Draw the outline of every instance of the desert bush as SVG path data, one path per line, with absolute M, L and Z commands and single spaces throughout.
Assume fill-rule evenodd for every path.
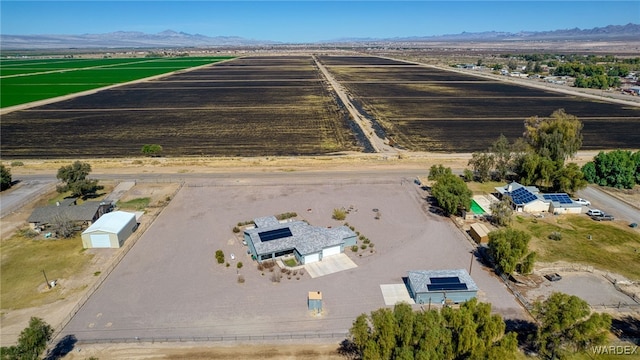
M 355 245 L 351 246 L 352 253 L 353 252 L 357 252 L 358 250 L 358 246 L 356 245 Z
M 13 161 L 9 164 L 13 167 L 24 166 L 24 163 L 21 161 Z
M 143 161 L 138 159 L 139 160 L 136 160 L 132 161 L 132 164 L 137 165 L 142 165 L 143 163 Z
M 273 272 L 271 277 L 271 281 L 274 283 L 279 283 L 281 280 L 281 273 L 277 272 Z
M 243 275 L 239 275 L 237 279 L 237 282 L 242 284 L 243 283 L 245 282 L 245 279 Z
M 367 248 L 367 245 L 365 244 L 363 244 L 359 247 L 364 250 L 365 249 Z
M 215 258 L 216 258 L 218 263 L 221 264 L 222 264 L 226 261 L 225 260 L 224 254 L 222 250 L 217 250 L 215 254 Z
M 264 265 L 262 263 L 258 263 L 257 266 L 258 271 L 263 271 L 264 269 Z
M 332 218 L 336 220 L 344 220 L 346 217 L 346 213 L 345 209 L 341 208 L 335 208 L 333 211 L 333 213 Z
M 274 217 L 279 220 L 283 220 L 291 218 L 297 217 L 297 213 L 295 212 L 287 212 L 285 213 L 279 214 Z
M 372 247 L 373 249 L 374 245 L 373 243 L 369 243 L 368 245 L 371 249 Z
M 560 232 L 554 231 L 547 237 L 552 240 L 558 241 L 562 239 L 562 234 Z
M 238 262 L 237 264 L 237 268 L 240 269 L 243 267 L 243 263 L 242 262 Z
M 299 270 L 299 275 L 302 275 L 300 276 L 304 275 L 304 270 L 302 269 Z
M 239 233 L 240 231 L 240 229 L 236 226 L 232 229 L 233 233 Z
M 38 232 L 30 228 L 26 227 L 26 228 L 19 229 L 17 232 L 19 236 L 26 238 L 36 238 L 34 237 L 38 236 Z
M 226 267 L 230 267 L 230 263 L 227 262 L 225 265 Z

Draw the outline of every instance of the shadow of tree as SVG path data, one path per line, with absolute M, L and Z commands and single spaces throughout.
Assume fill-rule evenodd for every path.
M 634 317 L 628 315 L 621 318 L 613 318 L 612 321 L 611 331 L 619 338 L 622 340 L 630 341 L 636 345 L 640 345 L 640 318 Z
M 505 319 L 505 333 L 509 332 L 513 332 L 517 333 L 518 347 L 526 351 L 534 351 L 536 348 L 535 342 L 535 338 L 537 327 L 535 323 L 531 321 L 520 319 Z
M 47 360 L 55 360 L 60 359 L 72 351 L 74 347 L 77 342 L 77 338 L 73 335 L 67 335 L 60 340 L 51 351 L 49 351 L 47 355 L 44 359 Z
M 347 359 L 357 359 L 359 358 L 359 354 L 357 349 L 355 345 L 352 341 L 348 339 L 344 339 L 340 344 L 339 348 L 338 349 L 338 353 L 342 356 Z

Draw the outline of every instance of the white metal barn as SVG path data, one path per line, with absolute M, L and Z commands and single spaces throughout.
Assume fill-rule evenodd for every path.
M 137 223 L 135 214 L 122 211 L 116 211 L 105 214 L 101 217 L 82 233 L 83 248 L 120 248 L 124 242 L 136 229 Z

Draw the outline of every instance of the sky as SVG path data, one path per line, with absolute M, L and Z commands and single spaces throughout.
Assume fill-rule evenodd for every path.
M 304 43 L 349 38 L 385 38 L 455 34 L 466 32 L 503 31 L 509 32 L 530 31 L 543 31 L 576 28 L 584 29 L 640 22 L 640 1 L 531 1 L 521 0 L 485 1 L 294 1 L 212 1 L 208 0 L 190 1 L 170 1 L 154 0 L 132 1 L 121 0 L 105 1 L 54 1 L 0 0 L 0 33 L 6 35 L 62 34 L 72 35 L 108 33 L 118 31 L 135 31 L 153 34 L 167 30 L 210 36 L 236 36 L 256 40 L 268 40 L 289 43 Z

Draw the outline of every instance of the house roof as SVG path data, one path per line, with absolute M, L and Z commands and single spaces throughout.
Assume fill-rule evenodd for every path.
M 425 270 L 409 271 L 408 276 L 412 289 L 414 293 L 438 292 L 445 291 L 477 291 L 478 287 L 465 269 L 454 269 L 452 270 Z M 456 286 L 447 287 L 447 285 L 454 285 L 457 284 L 463 284 L 467 287 L 463 289 Z
M 132 219 L 134 222 L 136 217 L 134 213 L 130 213 L 122 211 L 116 211 L 105 214 L 85 230 L 82 234 L 98 232 L 118 233 L 131 222 Z
M 512 182 L 504 186 L 494 188 L 502 195 L 507 195 L 511 197 L 514 204 L 519 205 L 525 205 L 537 201 L 542 201 L 548 203 L 553 203 L 555 208 L 564 207 L 575 207 L 582 206 L 572 201 L 566 193 L 551 193 L 541 194 L 538 188 L 534 186 L 524 186 L 516 182 Z
M 60 206 L 56 205 L 52 205 L 35 208 L 31 215 L 28 217 L 28 223 L 47 224 L 52 223 L 59 217 L 66 220 L 67 219 L 71 221 L 89 221 L 93 220 L 101 205 L 101 202 L 97 201 L 87 201 L 80 205 L 71 205 L 65 206 L 61 204 Z
M 291 221 L 282 223 L 264 220 L 268 218 L 260 218 L 254 220 L 257 227 L 245 230 L 245 232 L 250 238 L 258 255 L 267 254 L 288 250 L 295 249 L 302 255 L 306 255 L 316 253 L 326 248 L 342 244 L 346 238 L 353 237 L 357 235 L 346 226 L 342 226 L 335 228 L 326 228 L 313 226 L 303 221 Z

